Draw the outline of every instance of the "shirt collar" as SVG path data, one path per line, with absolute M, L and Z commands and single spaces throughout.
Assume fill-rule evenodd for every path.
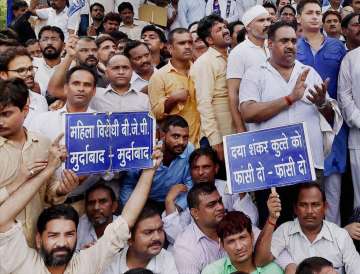
M 245 39 L 244 43 L 246 43 L 249 47 L 254 48 L 261 48 L 259 49 L 267 48 L 267 40 L 265 40 L 264 45 L 263 47 L 259 46 L 255 44 L 246 36 Z
M 227 56 L 225 56 L 220 52 L 212 47 L 208 47 L 208 52 L 212 55 L 216 57 L 221 57 L 227 59 Z
M 123 96 L 128 94 L 132 92 L 137 93 L 139 92 L 137 91 L 130 86 L 129 90 L 125 92 L 125 93 L 121 95 L 114 91 L 114 90 L 111 85 L 110 83 L 106 88 L 105 90 L 105 94 L 106 93 L 112 92 L 115 93 L 120 96 Z
M 62 108 L 57 111 L 60 113 L 60 115 L 68 113 L 67 109 L 67 105 L 65 104 Z M 88 107 L 86 111 L 86 113 L 92 113 L 96 112 L 96 111 L 89 107 Z
M 167 64 L 167 65 L 164 66 L 164 70 L 165 69 L 167 73 L 169 73 L 173 71 L 178 73 L 181 74 L 172 64 L 171 61 L 171 59 L 170 59 Z M 192 62 L 190 61 L 189 60 L 190 66 L 190 67 L 192 66 Z
M 323 238 L 329 241 L 333 241 L 333 238 L 330 231 L 326 221 L 323 221 L 321 230 L 317 236 L 313 243 Z M 293 235 L 298 233 L 306 237 L 301 228 L 301 227 L 297 217 L 293 222 L 294 222 L 294 225 L 290 228 L 289 233 L 289 235 Z

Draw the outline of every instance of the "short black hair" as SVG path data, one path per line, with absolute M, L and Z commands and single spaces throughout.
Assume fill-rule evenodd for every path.
M 218 236 L 222 243 L 223 241 L 224 243 L 224 239 L 229 236 L 239 233 L 243 232 L 245 229 L 251 236 L 252 232 L 252 223 L 250 218 L 244 213 L 240 211 L 229 211 L 224 217 L 217 226 L 216 231 Z
M 106 41 L 111 41 L 115 44 L 116 44 L 115 40 L 108 34 L 103 34 L 99 36 L 94 40 L 98 48 L 99 48 L 102 43 Z
M 188 29 L 184 28 L 176 28 L 172 30 L 171 30 L 168 35 L 168 44 L 172 44 L 174 39 L 174 35 L 177 34 L 190 33 Z
M 244 26 L 244 24 L 242 22 L 238 20 L 238 21 L 231 22 L 228 26 L 229 32 L 230 30 L 230 35 L 232 36 L 234 32 L 235 28 L 235 26 L 240 25 Z
M 216 186 L 212 183 L 208 182 L 202 182 L 197 184 L 196 184 L 192 187 L 188 193 L 187 197 L 187 201 L 189 209 L 196 208 L 198 208 L 199 204 L 199 196 L 203 194 L 207 194 L 208 195 L 212 193 L 217 190 Z
M 322 16 L 322 22 L 325 23 L 326 19 L 329 15 L 335 15 L 338 19 L 340 23 L 342 19 L 341 20 L 341 15 L 338 11 L 329 9 L 329 10 L 326 11 Z
M 138 46 L 144 45 L 150 52 L 149 46 L 145 43 L 141 41 L 137 40 L 131 40 L 126 43 L 123 54 L 128 58 L 130 59 L 131 57 L 130 51 L 135 48 L 140 47 Z
M 115 21 L 119 23 L 120 25 L 121 21 L 121 18 L 119 14 L 114 12 L 110 12 L 108 13 L 104 16 L 103 23 L 106 23 L 108 21 Z
M 198 26 L 197 33 L 200 38 L 201 39 L 202 39 L 207 46 L 209 46 L 206 40 L 211 34 L 211 29 L 217 21 L 218 22 L 223 23 L 224 21 L 225 20 L 221 17 L 215 14 L 211 14 L 211 15 L 206 16 L 199 21 Z
M 24 8 L 28 8 L 28 5 L 26 1 L 20 0 L 16 0 L 13 2 L 12 9 L 13 11 L 20 10 L 18 9 Z
M 117 44 L 122 40 L 128 41 L 128 39 L 129 39 L 127 34 L 121 31 L 115 30 L 117 31 L 114 31 L 108 34 L 115 40 L 115 41 Z
M 167 41 L 166 37 L 163 31 L 159 28 L 154 25 L 150 24 L 151 25 L 147 25 L 142 29 L 141 34 L 142 37 L 145 32 L 151 31 L 156 32 L 159 37 L 159 38 L 162 43 L 166 43 Z
M 214 164 L 220 164 L 219 159 L 215 150 L 210 147 L 203 147 L 196 149 L 190 154 L 189 159 L 189 166 L 192 167 L 194 163 L 198 158 L 202 156 L 206 156 L 209 157 Z
M 347 15 L 342 19 L 341 23 L 341 27 L 344 28 L 348 28 L 348 26 L 350 22 L 354 17 L 359 16 L 359 22 L 360 20 L 360 14 L 358 13 L 351 13 Z
M 18 33 L 16 31 L 11 28 L 8 28 L 0 30 L 0 34 L 2 38 L 13 39 L 18 40 L 19 38 Z
M 47 31 L 56 32 L 59 36 L 62 42 L 64 42 L 65 37 L 63 32 L 59 27 L 55 26 L 45 25 L 47 26 L 42 27 L 38 35 L 39 40 L 41 40 L 41 39 L 43 32 Z
M 129 270 L 124 273 L 125 274 L 153 274 L 155 273 L 150 270 L 143 268 L 135 268 L 130 270 Z
M 301 14 L 305 6 L 306 5 L 311 3 L 318 4 L 321 9 L 322 7 L 320 1 L 316 0 L 300 0 L 300 1 L 297 5 L 296 10 L 298 15 L 302 15 Z
M 37 222 L 37 231 L 41 234 L 45 231 L 47 223 L 55 219 L 61 219 L 73 221 L 75 223 L 75 227 L 77 228 L 79 221 L 79 216 L 77 212 L 72 206 L 65 204 L 59 204 L 61 205 L 56 205 L 43 210 L 43 211 L 40 215 Z
M 271 2 L 265 2 L 263 5 L 264 8 L 270 8 L 274 9 L 275 13 L 277 12 L 277 7 Z
M 100 7 L 100 9 L 101 7 L 104 12 L 105 10 L 104 6 L 100 3 L 98 2 L 96 2 L 91 5 L 90 6 L 90 12 L 92 12 L 92 9 L 96 6 Z
M 22 45 L 15 39 L 10 39 L 1 35 L 0 36 L 0 46 L 5 46 L 10 48 L 12 47 L 16 47 Z
M 13 106 L 17 107 L 22 111 L 27 102 L 29 96 L 29 92 L 27 87 L 25 83 L 22 79 L 16 78 L 12 79 L 6 80 L 0 80 L 0 108 L 4 108 L 9 106 Z
M 28 39 L 25 43 L 25 47 L 27 47 L 35 44 L 39 42 L 37 39 Z
M 298 203 L 300 192 L 305 189 L 309 189 L 314 188 L 318 189 L 322 196 L 322 202 L 326 203 L 326 197 L 325 192 L 318 183 L 314 182 L 310 182 L 306 183 L 303 183 L 296 185 L 296 198 L 294 201 L 294 205 L 296 205 Z
M 277 21 L 269 26 L 268 33 L 268 39 L 270 40 L 274 40 L 277 30 L 283 27 L 288 27 L 293 28 L 296 32 L 296 28 L 294 24 L 289 22 L 283 21 Z
M 280 14 L 281 15 L 284 10 L 284 9 L 288 8 L 292 10 L 294 14 L 295 15 L 296 15 L 296 11 L 294 7 L 290 5 L 286 5 L 284 6 L 280 9 L 279 15 Z
M 72 74 L 76 72 L 77 71 L 86 71 L 90 73 L 93 76 L 94 80 L 94 85 L 96 88 L 97 80 L 97 76 L 94 70 L 85 66 L 75 66 L 66 72 L 65 81 L 65 82 L 67 85 L 70 81 Z
M 238 44 L 242 42 L 246 39 L 246 35 L 247 31 L 246 28 L 242 28 L 244 29 L 241 29 L 239 33 L 237 35 L 237 42 Z
M 123 2 L 119 4 L 118 9 L 118 13 L 120 13 L 125 10 L 128 9 L 133 13 L 134 13 L 134 9 L 131 3 L 129 2 Z
M 189 126 L 187 122 L 184 118 L 179 115 L 167 115 L 169 116 L 165 117 L 161 125 L 161 131 L 166 133 L 167 132 L 169 131 L 170 126 L 177 127 L 186 128 L 190 127 Z
M 188 29 L 190 32 L 191 27 L 194 25 L 199 23 L 199 21 L 196 21 L 192 22 L 190 25 L 189 23 Z
M 332 263 L 326 259 L 321 257 L 311 257 L 303 260 L 298 266 L 295 274 L 312 274 L 316 272 L 317 273 L 321 271 L 323 267 L 329 267 L 327 266 L 333 267 Z
M 0 55 L 0 71 L 7 71 L 8 69 L 9 63 L 17 57 L 22 56 L 27 56 L 32 62 L 32 58 L 31 56 L 28 52 L 25 47 L 14 47 L 7 50 L 7 51 L 1 54 Z
M 89 196 L 91 193 L 99 189 L 107 191 L 111 198 L 111 199 L 113 202 L 116 201 L 116 196 L 112 188 L 109 186 L 103 183 L 104 182 L 100 182 L 95 184 L 88 189 L 86 190 L 85 195 L 85 204 L 87 203 Z
M 139 223 L 140 222 L 145 219 L 150 218 L 155 216 L 159 216 L 161 219 L 161 216 L 154 202 L 148 201 L 147 201 L 142 210 L 134 225 L 132 229 L 132 236 L 134 236 Z

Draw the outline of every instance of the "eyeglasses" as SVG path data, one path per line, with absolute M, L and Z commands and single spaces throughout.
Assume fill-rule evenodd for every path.
M 21 76 L 25 76 L 27 73 L 28 72 L 32 73 L 36 73 L 36 72 L 38 69 L 39 68 L 35 66 L 31 66 L 29 67 L 22 67 L 17 69 L 11 70 L 7 70 L 10 71 L 15 72 Z

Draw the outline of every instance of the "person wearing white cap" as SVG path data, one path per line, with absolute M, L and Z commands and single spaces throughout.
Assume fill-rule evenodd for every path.
M 247 69 L 252 66 L 264 63 L 269 56 L 269 52 L 266 46 L 267 30 L 271 23 L 271 18 L 267 10 L 263 6 L 257 5 L 247 10 L 242 19 L 242 21 L 247 31 L 247 36 L 245 40 L 234 48 L 230 53 L 227 66 L 227 84 L 229 92 L 230 108 L 237 132 L 241 132 L 246 131 L 246 129 L 238 108 L 238 98 L 240 83 L 243 76 Z

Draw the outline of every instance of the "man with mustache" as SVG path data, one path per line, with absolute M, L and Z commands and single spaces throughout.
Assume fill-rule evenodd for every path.
M 168 48 L 172 57 L 166 65 L 154 73 L 149 82 L 149 95 L 152 111 L 157 120 L 161 120 L 168 115 L 175 114 L 182 116 L 189 124 L 189 135 L 190 141 L 193 145 L 198 146 L 200 139 L 200 115 L 197 109 L 195 85 L 189 75 L 191 67 L 193 41 L 191 35 L 187 29 L 182 28 L 178 28 L 170 31 L 168 38 Z
M 92 22 L 92 24 L 88 27 L 87 31 L 87 35 L 90 36 L 96 36 L 103 32 L 103 22 L 105 10 L 104 6 L 100 3 L 96 2 L 92 4 L 89 9 L 90 11 L 90 15 Z
M 95 184 L 88 189 L 85 194 L 85 212 L 87 213 L 80 217 L 79 222 L 77 229 L 77 239 L 76 250 L 84 249 L 89 247 L 96 243 L 98 239 L 102 237 L 107 226 L 111 223 L 117 218 L 113 215 L 118 208 L 118 203 L 114 192 L 112 188 L 100 182 Z
M 34 118 L 39 114 L 48 111 L 48 105 L 45 97 L 41 95 L 36 92 L 34 92 L 35 86 L 34 76 L 37 69 L 37 67 L 33 66 L 31 57 L 25 48 L 21 47 L 17 47 L 4 52 L 0 57 L 0 78 L 5 79 L 20 78 L 24 81 L 29 91 L 29 111 L 24 122 L 24 126 L 28 128 L 29 125 Z
M 117 52 L 116 43 L 114 39 L 109 35 L 105 34 L 101 35 L 95 39 L 95 42 L 98 48 L 97 55 L 97 57 L 99 61 L 97 65 L 97 69 L 99 74 L 100 74 L 104 77 L 106 66 L 111 57 Z
M 223 19 L 217 15 L 209 15 L 200 20 L 197 31 L 199 36 L 209 48 L 208 50 L 197 59 L 190 70 L 190 75 L 195 84 L 197 105 L 198 112 L 200 113 L 201 129 L 209 144 L 217 152 L 219 160 L 224 162 L 224 153 L 222 141 L 222 136 L 235 133 L 234 125 L 230 110 L 229 99 L 229 94 L 226 82 L 226 68 L 228 56 L 228 49 L 231 44 L 231 38 L 230 33 Z
M 162 220 L 157 210 L 150 204 L 145 205 L 145 206 L 131 231 L 131 237 L 128 242 L 128 247 L 124 248 L 116 257 L 110 265 L 107 270 L 105 270 L 103 274 L 121 274 L 131 269 L 144 268 L 152 271 L 158 274 L 178 274 L 173 256 L 170 252 L 164 249 L 165 237 Z
M 141 32 L 144 26 L 148 25 L 147 24 L 146 22 L 135 19 L 134 18 L 135 13 L 134 12 L 134 8 L 131 2 L 133 1 L 126 1 L 128 2 L 124 2 L 120 3 L 117 10 L 121 17 L 122 21 L 120 25 L 119 30 L 127 34 L 129 38 L 129 39 L 136 40 L 140 40 L 141 36 Z
M 330 97 L 335 100 L 337 99 L 337 86 L 338 76 L 342 59 L 346 53 L 343 43 L 338 39 L 323 35 L 321 31 L 322 18 L 321 11 L 321 7 L 318 1 L 314 0 L 303 0 L 297 5 L 298 19 L 303 31 L 303 36 L 297 41 L 297 54 L 296 59 L 302 63 L 315 69 L 324 82 L 328 78 L 328 87 L 327 91 Z M 327 220 L 340 225 L 341 221 L 340 210 L 341 178 L 346 169 L 348 128 L 344 125 L 336 135 L 332 145 L 331 153 L 325 158 L 325 162 L 321 166 L 324 178 L 322 182 L 329 204 L 329 208 L 326 214 Z M 340 15 L 337 16 L 339 21 Z M 329 10 L 324 16 L 330 12 Z
M 294 212 L 297 218 L 281 225 L 275 230 L 276 223 L 283 207 L 279 196 L 276 192 L 270 194 L 267 204 L 268 204 L 269 218 L 256 243 L 255 256 L 256 265 L 265 265 L 277 258 L 282 251 L 286 249 L 290 253 L 292 260 L 292 264 L 295 266 L 299 264 L 305 259 L 314 256 L 324 257 L 331 262 L 338 273 L 356 274 L 359 273 L 360 261 L 360 255 L 356 250 L 354 244 L 347 231 L 333 223 L 324 220 L 326 211 L 328 207 L 325 193 L 316 182 L 309 182 L 297 186 L 296 196 L 294 197 L 293 206 Z
M 341 23 L 342 31 L 346 39 L 345 46 L 348 52 L 360 46 L 360 15 L 355 13 L 351 13 L 344 18 Z
M 56 69 L 61 62 L 61 54 L 63 50 L 64 46 L 64 35 L 61 29 L 57 27 L 53 26 L 44 26 L 40 31 L 38 36 L 39 38 L 39 43 L 42 54 L 42 58 L 34 58 L 33 63 L 34 67 L 35 66 L 39 68 L 35 74 L 35 80 L 40 86 L 41 93 L 43 96 L 47 96 L 48 84 L 50 79 Z
M 314 164 L 320 179 L 324 166 L 324 156 L 331 148 L 332 141 L 335 135 L 339 131 L 342 124 L 342 118 L 336 102 L 327 95 L 328 79 L 324 82 L 316 71 L 312 68 L 303 64 L 295 59 L 297 50 L 297 40 L 294 25 L 281 21 L 270 25 L 268 32 L 268 43 L 271 55 L 266 63 L 248 69 L 241 82 L 239 98 L 240 102 L 240 109 L 249 131 L 259 130 L 294 123 L 305 122 L 309 133 L 309 143 L 313 152 Z M 291 186 L 280 188 L 279 192 L 283 201 L 284 209 L 280 217 L 280 223 L 292 219 L 291 205 L 293 201 Z
M 266 61 L 270 54 L 265 42 L 267 38 L 267 30 L 271 23 L 271 18 L 269 13 L 264 7 L 257 5 L 246 11 L 242 19 L 247 33 L 246 39 L 232 50 L 229 55 L 226 75 L 229 92 L 230 106 L 231 113 L 236 127 L 236 132 L 242 132 L 246 131 L 244 123 L 239 110 L 239 87 L 244 74 L 248 68 L 254 65 L 258 65 Z
M 124 55 L 128 57 L 130 61 L 133 71 L 131 81 L 131 85 L 135 90 L 140 91 L 147 94 L 148 92 L 148 87 L 149 81 L 153 74 L 156 68 L 151 64 L 151 54 L 148 45 L 142 42 L 136 40 L 132 40 L 134 41 L 129 41 L 126 45 L 124 49 Z
M 329 10 L 324 13 L 322 17 L 323 29 L 325 32 L 327 36 L 343 41 L 345 40 L 343 36 L 342 37 L 341 26 L 341 16 L 339 12 L 331 10 Z
M 156 169 L 161 162 L 162 154 L 157 146 L 153 154 L 154 167 L 144 170 L 128 202 L 124 207 L 121 215 L 113 223 L 109 224 L 102 238 L 91 247 L 74 254 L 76 243 L 76 229 L 79 218 L 77 213 L 71 206 L 61 205 L 45 209 L 41 214 L 37 223 L 36 244 L 37 250 L 32 249 L 26 244 L 20 223 L 15 222 L 15 218 L 39 190 L 43 183 L 43 179 L 49 179 L 53 171 L 59 167 L 66 156 L 66 152 L 56 141 L 51 147 L 47 166 L 36 176 L 24 184 L 0 206 L 0 250 L 7 250 L 1 253 L 0 273 L 26 274 L 31 273 L 43 274 L 47 273 L 56 274 L 91 274 L 100 273 L 127 244 L 130 234 L 129 230 L 133 227 L 146 201 L 151 185 L 152 179 Z

